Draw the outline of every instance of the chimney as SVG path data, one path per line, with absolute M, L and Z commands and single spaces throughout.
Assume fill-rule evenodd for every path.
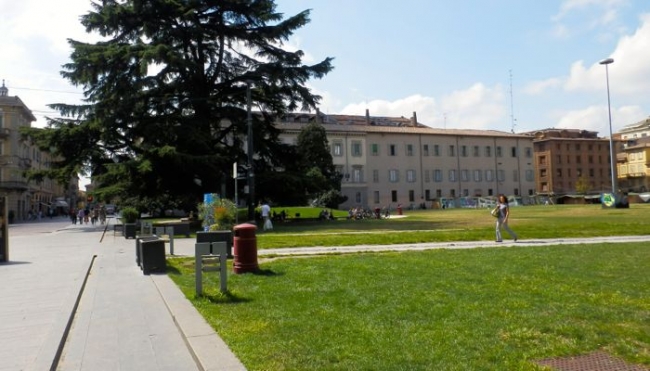
M 412 126 L 416 127 L 418 122 L 417 121 L 417 115 L 415 111 L 414 110 L 413 115 L 411 119 L 411 122 Z
M 369 109 L 366 109 L 366 125 L 370 125 L 370 120 Z

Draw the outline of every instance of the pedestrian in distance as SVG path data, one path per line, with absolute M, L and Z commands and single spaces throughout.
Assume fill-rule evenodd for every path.
M 500 194 L 497 201 L 498 214 L 496 224 L 496 242 L 502 242 L 502 235 L 501 230 L 505 229 L 508 233 L 514 240 L 516 242 L 518 238 L 517 234 L 513 231 L 509 227 L 508 223 L 510 212 L 508 201 L 506 195 Z
M 271 209 L 267 202 L 264 202 L 261 207 L 261 213 L 263 221 L 263 230 L 265 231 L 274 229 L 270 218 Z

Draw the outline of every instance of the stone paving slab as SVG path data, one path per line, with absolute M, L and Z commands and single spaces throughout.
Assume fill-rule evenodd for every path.
M 0 371 L 50 370 L 59 350 L 61 355 L 57 370 L 127 371 L 246 370 L 242 367 L 231 368 L 232 360 L 239 362 L 217 335 L 206 323 L 205 336 L 218 339 L 222 344 L 204 349 L 202 344 L 197 344 L 204 357 L 196 358 L 178 323 L 189 323 L 205 321 L 165 274 L 145 276 L 135 263 L 135 240 L 112 235 L 112 228 L 104 235 L 104 226 L 71 225 L 66 221 L 51 224 L 45 222 L 28 226 L 16 226 L 10 232 L 10 262 L 0 264 L 0 282 L 11 283 L 0 287 Z M 178 313 L 171 312 L 162 294 L 175 296 L 175 301 L 185 300 L 186 308 Z M 75 314 L 64 347 L 59 348 L 73 311 Z M 169 280 L 167 290 L 160 290 L 154 280 Z M 85 286 L 76 311 L 73 310 L 85 281 Z

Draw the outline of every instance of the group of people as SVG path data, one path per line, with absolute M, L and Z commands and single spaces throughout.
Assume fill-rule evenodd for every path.
M 101 207 L 93 208 L 85 207 L 87 208 L 81 208 L 78 210 L 70 209 L 69 215 L 72 223 L 75 224 L 89 224 L 95 225 L 99 221 L 103 225 L 106 221 L 106 210 L 102 205 Z

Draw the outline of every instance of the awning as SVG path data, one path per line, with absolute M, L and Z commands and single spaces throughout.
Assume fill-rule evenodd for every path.
M 55 207 L 62 207 L 66 208 L 69 207 L 68 203 L 66 201 L 60 200 L 56 200 L 54 204 Z

